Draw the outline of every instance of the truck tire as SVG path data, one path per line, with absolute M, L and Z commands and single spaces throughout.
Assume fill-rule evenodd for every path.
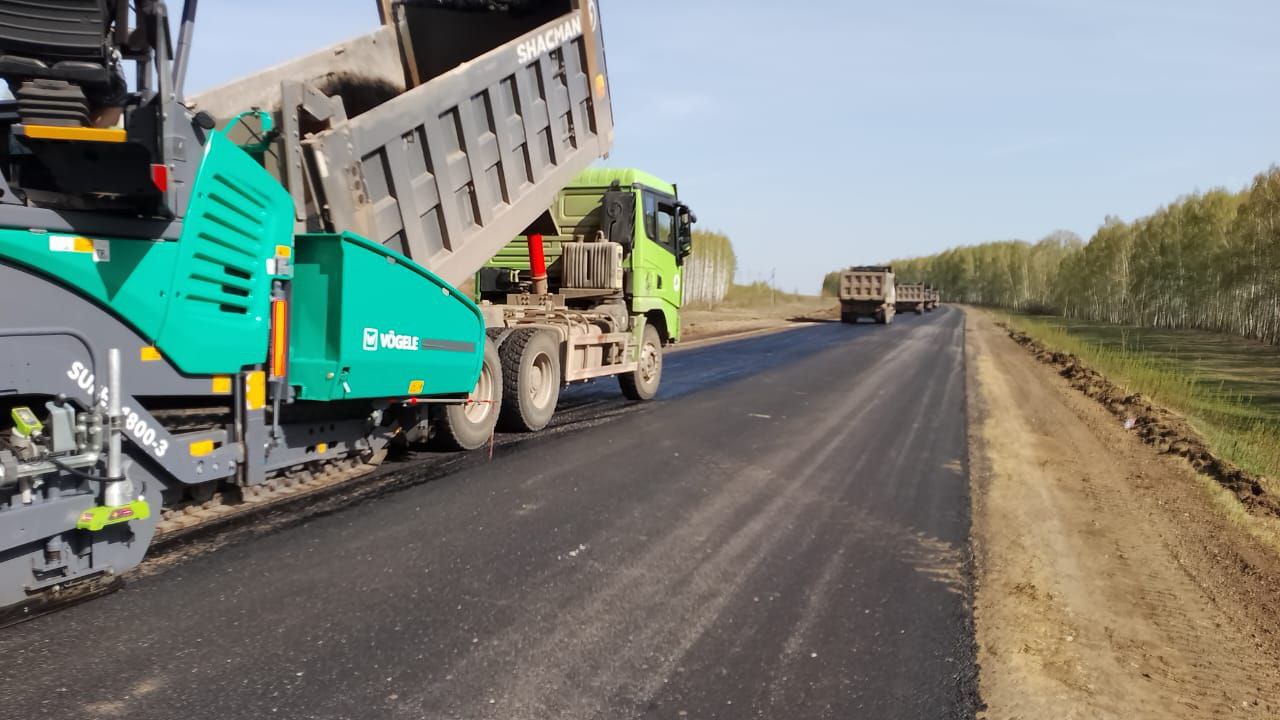
M 856 324 L 858 320 L 858 316 L 856 313 L 843 311 L 841 313 L 841 322 L 845 324 Z
M 438 413 L 434 444 L 441 449 L 454 450 L 472 450 L 482 447 L 492 439 L 502 404 L 503 373 L 497 349 L 492 340 L 486 337 L 484 348 L 484 359 L 480 376 L 466 403 L 446 406 Z
M 498 349 L 503 373 L 503 401 L 498 426 L 506 432 L 535 432 L 547 426 L 554 415 L 562 382 L 559 342 L 550 332 L 531 328 L 524 328 L 513 331 Z
M 663 360 L 663 351 L 661 338 L 656 328 L 651 325 L 646 324 L 642 334 L 642 340 L 640 351 L 639 366 L 636 371 L 618 375 L 619 385 L 624 396 L 631 400 L 644 401 L 652 399 L 657 393 L 660 384 Z

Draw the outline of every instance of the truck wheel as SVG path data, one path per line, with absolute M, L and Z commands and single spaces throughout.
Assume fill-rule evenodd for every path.
M 855 313 L 841 311 L 841 322 L 845 324 L 856 324 L 859 316 Z
M 887 324 L 889 321 L 889 317 L 885 311 L 881 310 L 876 312 L 874 319 L 877 324 Z
M 445 450 L 474 450 L 491 441 L 502 404 L 503 373 L 497 350 L 492 341 L 486 337 L 484 348 L 484 360 L 477 384 L 465 403 L 445 406 L 439 414 L 435 437 L 436 444 Z
M 623 395 L 629 399 L 639 401 L 651 400 L 656 394 L 660 384 L 663 361 L 663 352 L 661 338 L 656 328 L 651 325 L 646 324 L 642 334 L 642 342 L 639 355 L 639 365 L 636 371 L 618 375 L 619 383 Z
M 550 332 L 529 328 L 514 331 L 500 347 L 499 352 L 503 373 L 503 403 L 499 423 L 503 430 L 515 432 L 534 432 L 545 428 L 554 415 L 562 382 L 559 343 Z

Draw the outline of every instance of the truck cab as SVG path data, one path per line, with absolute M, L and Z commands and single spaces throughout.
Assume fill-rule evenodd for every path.
M 553 206 L 537 228 L 545 231 L 542 239 L 550 291 L 563 295 L 567 306 L 586 310 L 607 301 L 622 302 L 629 315 L 638 315 L 659 329 L 665 345 L 680 340 L 679 310 L 682 304 L 684 260 L 692 250 L 692 225 L 696 218 L 679 198 L 676 186 L 642 170 L 632 169 L 593 168 L 582 173 L 558 195 Z M 533 282 L 529 251 L 529 235 L 514 239 L 476 274 L 476 300 L 500 305 L 509 302 L 511 296 L 532 294 Z M 614 285 L 611 277 L 602 283 L 592 283 L 587 278 L 566 276 L 565 246 L 570 243 L 590 242 L 601 238 L 621 246 L 620 281 L 615 291 L 609 294 L 587 293 L 584 284 Z
M 639 171 L 626 171 L 623 175 L 630 175 L 630 186 L 638 198 L 638 209 L 635 220 L 634 241 L 629 259 L 630 274 L 627 282 L 633 312 L 655 319 L 660 316 L 663 335 L 667 342 L 679 341 L 681 331 L 678 313 L 682 303 L 683 285 L 683 262 L 691 250 L 691 230 L 686 206 L 679 201 L 676 187 Z M 611 171 L 588 171 L 608 176 Z

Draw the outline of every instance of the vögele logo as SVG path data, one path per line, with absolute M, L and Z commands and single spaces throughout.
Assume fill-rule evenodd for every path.
M 381 331 L 376 328 L 365 328 L 362 337 L 362 346 L 365 351 L 375 351 L 379 349 L 390 350 L 402 350 L 415 351 L 421 348 L 421 340 L 419 336 L 400 334 L 393 330 Z

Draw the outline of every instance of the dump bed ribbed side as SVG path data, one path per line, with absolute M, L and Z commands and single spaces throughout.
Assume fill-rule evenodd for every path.
M 893 276 L 891 272 L 880 270 L 873 271 L 853 270 L 846 270 L 840 275 L 839 299 L 844 300 L 875 301 L 884 301 L 889 289 L 893 284 Z
M 336 229 L 355 231 L 408 256 L 453 284 L 463 281 L 550 207 L 557 192 L 611 147 L 612 121 L 599 20 L 593 4 L 589 11 L 574 10 L 314 137 L 308 143 L 319 175 L 329 223 Z

